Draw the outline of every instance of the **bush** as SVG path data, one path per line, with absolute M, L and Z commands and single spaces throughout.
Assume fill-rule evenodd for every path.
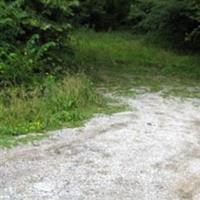
M 69 31 L 72 26 L 68 23 L 68 19 L 72 13 L 71 8 L 76 2 L 72 0 L 68 1 L 44 0 L 14 0 L 6 1 L 4 0 L 0 2 L 0 29 L 1 33 L 0 38 L 0 85 L 6 85 L 12 83 L 16 84 L 29 81 L 36 75 L 37 76 L 46 73 L 55 73 L 63 71 L 66 67 L 67 60 L 68 56 L 71 51 L 69 47 Z
M 147 0 L 148 4 L 147 2 L 142 0 L 137 0 L 132 6 L 129 18 L 133 22 L 133 26 L 134 26 L 145 32 L 154 32 L 158 33 L 163 36 L 168 40 L 174 43 L 180 47 L 186 46 L 192 48 L 200 48 L 200 5 L 196 0 L 192 1 L 188 0 L 165 0 L 161 1 L 155 0 Z

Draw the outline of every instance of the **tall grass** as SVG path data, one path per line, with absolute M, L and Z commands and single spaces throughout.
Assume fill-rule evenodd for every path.
M 43 84 L 30 89 L 22 87 L 6 89 L 0 93 L 0 145 L 11 144 L 14 138 L 20 135 L 36 132 L 64 127 L 70 127 L 81 124 L 81 122 L 89 117 L 95 112 L 100 112 L 105 109 L 107 109 L 105 100 L 97 93 L 93 84 L 84 74 L 65 77 L 65 79 L 61 81 L 55 81 L 53 77 L 49 77 Z
M 178 83 L 192 85 L 200 84 L 200 56 L 195 54 L 191 55 L 187 53 L 179 53 L 166 48 L 162 48 L 161 45 L 154 44 L 146 38 L 142 36 L 137 36 L 122 32 L 97 33 L 92 31 L 81 30 L 81 31 L 75 33 L 75 42 L 77 57 L 76 59 L 81 66 L 86 69 L 101 82 L 118 85 L 122 83 L 123 86 L 132 85 L 161 85 L 161 83 L 167 84 Z

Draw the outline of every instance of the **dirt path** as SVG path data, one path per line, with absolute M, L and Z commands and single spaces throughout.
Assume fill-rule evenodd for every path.
M 110 116 L 99 116 L 89 121 L 84 128 L 73 129 L 69 129 L 58 131 L 51 135 L 49 139 L 34 145 L 27 145 L 7 151 L 0 150 L 0 200 L 200 200 L 200 100 L 195 99 L 191 100 L 182 100 L 178 98 L 163 98 L 157 94 L 141 94 L 134 98 L 123 98 L 134 110 Z

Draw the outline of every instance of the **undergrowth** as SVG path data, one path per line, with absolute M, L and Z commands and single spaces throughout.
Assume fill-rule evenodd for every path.
M 199 55 L 191 54 L 190 53 L 176 52 L 169 48 L 165 48 L 146 37 L 142 36 L 134 35 L 124 32 L 97 32 L 85 30 L 82 30 L 74 33 L 74 45 L 76 48 L 76 57 L 77 63 L 89 73 L 98 84 L 103 85 L 112 89 L 117 88 L 129 89 L 135 86 L 146 86 L 155 91 L 168 88 L 171 90 L 171 93 L 187 96 L 200 96 L 200 93 L 193 93 L 192 90 L 185 90 L 188 87 L 200 86 L 200 59 Z
M 33 88 L 18 87 L 5 89 L 6 90 L 0 92 L 0 145 L 9 146 L 17 143 L 18 142 L 26 141 L 33 136 L 27 133 L 34 133 L 65 127 L 72 127 L 81 125 L 83 121 L 87 119 L 97 112 L 112 112 L 114 108 L 110 106 L 107 106 L 107 100 L 98 94 L 92 82 L 83 74 L 65 77 L 63 81 L 56 81 L 51 75 L 46 79 L 42 85 L 39 85 Z

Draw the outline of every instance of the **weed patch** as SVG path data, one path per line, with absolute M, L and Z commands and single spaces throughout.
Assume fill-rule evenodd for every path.
M 18 141 L 26 141 L 26 138 L 30 138 L 29 133 L 41 132 L 58 128 L 80 126 L 87 119 L 97 112 L 105 112 L 109 113 L 116 109 L 107 106 L 107 100 L 98 94 L 93 84 L 84 74 L 65 77 L 62 81 L 56 81 L 50 76 L 44 83 L 33 88 L 18 87 L 6 89 L 0 93 L 0 136 L 1 140 L 0 145 L 4 145 L 8 146 L 14 142 L 18 138 L 23 135 L 28 135 L 22 139 Z

